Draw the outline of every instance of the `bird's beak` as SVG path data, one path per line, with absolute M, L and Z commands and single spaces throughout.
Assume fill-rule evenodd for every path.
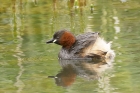
M 52 39 L 46 42 L 47 43 L 55 43 L 56 41 L 56 39 Z

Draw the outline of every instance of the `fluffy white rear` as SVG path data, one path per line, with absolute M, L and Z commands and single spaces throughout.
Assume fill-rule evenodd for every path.
M 103 39 L 99 37 L 98 37 L 96 41 L 92 47 L 92 51 L 96 51 L 95 52 L 99 50 L 102 51 L 106 52 L 110 50 L 111 44 L 111 42 L 108 43 Z
M 115 54 L 113 50 L 111 50 L 111 44 L 112 42 L 107 43 L 103 38 L 98 37 L 95 43 L 87 48 L 86 47 L 84 55 L 88 55 L 93 53 L 94 54 L 99 54 L 100 55 L 102 53 L 107 52 L 105 56 L 106 59 L 110 59 L 111 57 L 111 59 L 115 57 Z

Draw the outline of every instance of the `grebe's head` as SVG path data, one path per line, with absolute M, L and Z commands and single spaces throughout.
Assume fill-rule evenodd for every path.
M 57 31 L 53 36 L 53 39 L 50 40 L 45 43 L 55 43 L 62 46 L 64 48 L 69 48 L 74 44 L 76 40 L 73 34 L 66 30 L 59 30 L 61 31 Z

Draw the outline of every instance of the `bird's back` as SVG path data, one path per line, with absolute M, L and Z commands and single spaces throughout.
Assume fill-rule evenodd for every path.
M 80 52 L 80 54 L 85 51 L 82 51 L 87 48 L 91 45 L 95 43 L 98 37 L 98 33 L 90 32 L 86 32 L 88 33 L 81 34 L 77 36 L 76 37 L 76 41 L 74 45 L 72 47 L 70 51 L 75 54 L 79 54 Z
M 114 57 L 114 53 L 111 49 L 111 45 L 110 41 L 108 44 L 103 38 L 99 37 L 99 36 L 97 32 L 93 33 L 95 32 L 88 32 L 77 36 L 76 39 L 75 45 L 74 43 L 71 53 L 72 51 L 72 54 L 78 55 L 78 57 L 87 58 L 93 58 L 98 57 L 98 58 L 111 56 L 113 55 Z

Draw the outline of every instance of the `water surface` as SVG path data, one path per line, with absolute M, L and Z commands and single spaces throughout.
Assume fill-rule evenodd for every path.
M 139 49 L 140 43 L 140 30 L 139 32 L 140 26 L 140 0 L 106 0 L 108 1 L 100 0 L 79 0 L 79 2 L 73 2 L 74 0 L 40 0 L 14 0 L 10 1 L 6 0 L 0 2 L 0 71 L 1 75 L 0 80 L 0 93 L 139 93 L 140 89 L 140 79 L 139 81 L 140 73 L 140 47 Z M 61 29 L 67 29 L 76 35 L 83 33 L 88 31 L 99 32 L 104 39 L 108 41 L 113 41 L 112 48 L 116 52 L 116 57 L 113 63 L 111 63 L 111 66 L 107 64 L 99 64 L 90 62 L 82 61 L 71 61 L 59 61 L 57 57 L 59 51 L 61 47 L 54 44 L 46 45 L 46 41 L 50 39 L 55 31 L 59 30 Z

